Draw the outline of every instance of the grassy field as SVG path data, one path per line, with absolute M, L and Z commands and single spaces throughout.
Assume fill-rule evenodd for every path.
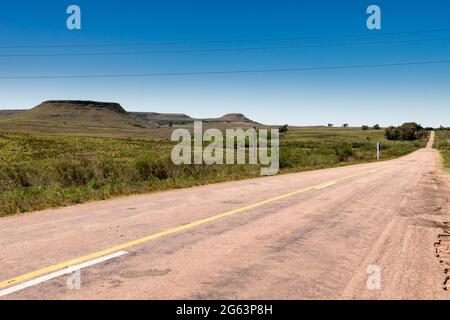
M 11 133 L 1 133 L 0 138 L 0 216 L 108 198 L 115 196 L 149 192 L 259 176 L 259 165 L 189 165 L 175 166 L 170 159 L 170 152 L 174 144 L 160 135 L 158 140 L 131 138 L 86 137 Z M 426 145 L 425 141 L 407 142 L 389 142 L 384 139 L 384 130 L 374 130 L 364 131 L 359 128 L 290 127 L 287 133 L 282 135 L 280 149 L 280 163 L 281 173 L 292 172 L 338 166 L 375 160 L 375 142 L 383 142 L 382 159 L 388 159 L 404 155 Z
M 443 157 L 443 159 L 444 167 L 448 169 L 450 172 L 450 151 L 448 151 L 448 147 L 450 146 L 450 131 L 448 130 L 437 130 L 435 131 L 436 135 L 436 138 L 434 147 L 439 150 L 440 150 Z

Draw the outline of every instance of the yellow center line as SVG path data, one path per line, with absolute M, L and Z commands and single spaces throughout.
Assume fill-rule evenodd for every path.
M 289 193 L 264 200 L 260 202 L 249 205 L 195 221 L 191 223 L 169 229 L 135 240 L 122 244 L 99 251 L 67 261 L 53 265 L 0 282 L 0 289 L 16 284 L 50 273 L 91 260 L 122 250 L 153 240 L 166 236 L 177 233 L 220 219 L 242 212 L 274 202 L 288 198 L 298 194 L 306 192 L 330 183 L 341 181 L 365 174 L 374 172 L 378 170 L 372 169 L 359 173 L 324 182 L 320 184 L 303 188 Z

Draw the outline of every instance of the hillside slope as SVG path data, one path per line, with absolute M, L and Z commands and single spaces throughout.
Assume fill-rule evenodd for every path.
M 146 128 L 145 122 L 131 115 L 117 103 L 86 101 L 64 101 L 46 101 L 31 109 L 8 117 L 0 120 L 11 123 L 50 126 L 100 127 L 115 128 Z
M 26 111 L 27 110 L 0 110 L 0 119 L 5 117 L 9 117 L 15 115 L 17 115 Z

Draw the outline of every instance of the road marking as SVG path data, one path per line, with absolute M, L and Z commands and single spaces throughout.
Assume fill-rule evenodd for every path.
M 205 218 L 180 226 L 169 229 L 132 241 L 109 248 L 80 257 L 57 264 L 53 265 L 25 274 L 6 280 L 0 282 L 0 289 L 19 283 L 56 271 L 104 256 L 150 241 L 173 234 L 177 233 L 220 219 L 274 202 L 281 200 L 312 190 L 316 188 L 332 182 L 338 182 L 369 173 L 373 173 L 377 171 L 377 169 L 371 169 L 355 174 L 324 182 L 320 184 L 307 187 L 297 190 L 293 192 L 267 199 L 260 202 L 235 209 L 219 214 Z
M 66 268 L 37 278 L 23 283 L 0 291 L 0 297 L 28 288 L 61 276 L 67 274 L 71 273 L 78 270 L 89 267 L 93 265 L 101 263 L 118 257 L 129 253 L 125 251 L 120 251 L 112 254 L 95 259 L 81 264 L 71 266 Z
M 315 190 L 319 190 L 325 188 L 336 184 L 338 182 L 332 182 L 316 187 Z

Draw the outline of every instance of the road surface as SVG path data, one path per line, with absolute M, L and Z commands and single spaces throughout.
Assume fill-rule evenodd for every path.
M 439 155 L 430 145 L 426 148 L 395 160 L 224 183 L 98 202 L 10 217 L 0 219 L 0 299 L 417 299 L 434 299 L 449 298 L 448 291 L 444 290 L 446 276 L 443 264 L 445 249 L 434 246 L 446 226 L 448 189 L 439 177 L 438 167 Z

